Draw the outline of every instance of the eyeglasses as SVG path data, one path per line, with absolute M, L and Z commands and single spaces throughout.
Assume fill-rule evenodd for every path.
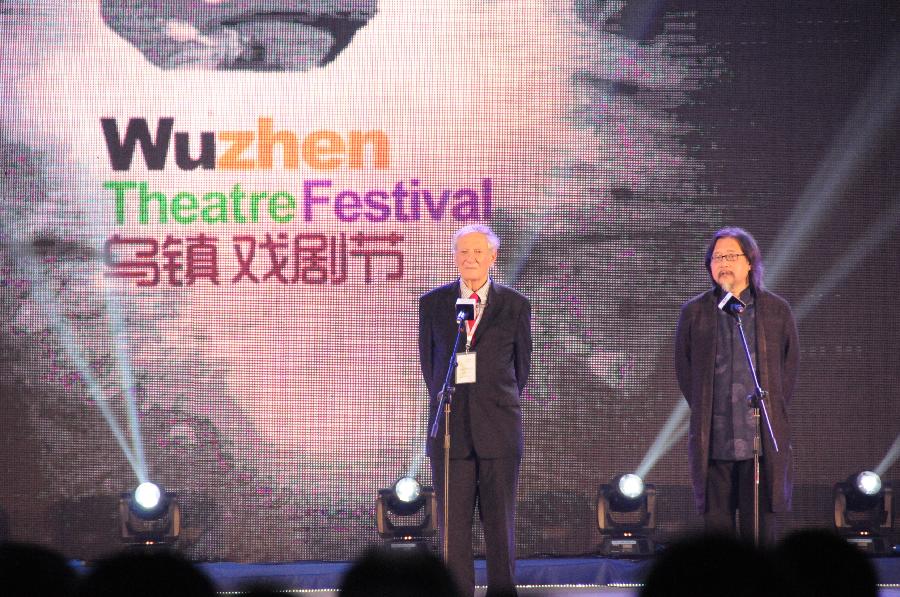
M 712 255 L 712 261 L 720 262 L 724 261 L 730 263 L 736 261 L 740 257 L 745 256 L 745 254 L 729 253 L 730 254 Z

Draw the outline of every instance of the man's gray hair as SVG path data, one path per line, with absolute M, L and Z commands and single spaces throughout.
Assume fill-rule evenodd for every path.
M 473 233 L 480 233 L 486 235 L 488 244 L 492 251 L 497 251 L 500 245 L 500 241 L 498 237 L 489 226 L 480 224 L 476 224 L 472 225 L 467 225 L 462 227 L 455 232 L 452 239 L 452 251 L 455 252 L 458 239 L 466 235 Z

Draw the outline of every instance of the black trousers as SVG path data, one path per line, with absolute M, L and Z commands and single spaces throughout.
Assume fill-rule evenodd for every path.
M 474 557 L 472 545 L 474 512 L 477 504 L 485 536 L 488 595 L 515 595 L 515 509 L 520 457 L 480 458 L 474 452 L 465 458 L 450 458 L 448 558 L 447 564 L 463 595 L 474 595 Z M 443 527 L 444 475 L 443 457 L 436 456 L 431 459 L 433 479 L 437 499 L 439 524 Z M 448 529 L 441 528 L 441 533 L 447 533 Z
M 707 479 L 706 494 L 706 511 L 704 515 L 705 528 L 709 532 L 725 533 L 739 535 L 742 539 L 752 542 L 754 538 L 754 517 L 753 498 L 754 488 L 753 459 L 737 461 L 710 460 Z M 776 533 L 775 517 L 772 511 L 764 468 L 761 461 L 760 481 L 759 518 L 760 545 L 774 545 Z M 735 524 L 737 513 L 739 524 Z

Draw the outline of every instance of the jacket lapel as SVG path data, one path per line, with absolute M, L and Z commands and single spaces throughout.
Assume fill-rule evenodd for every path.
M 755 299 L 756 319 L 756 329 L 755 327 L 757 371 L 759 378 L 760 385 L 765 391 L 770 391 L 769 384 L 769 376 L 767 356 L 767 345 L 765 332 L 768 313 L 766 307 L 767 301 L 767 297 L 764 291 L 757 291 Z
M 706 346 L 702 356 L 705 361 L 703 369 L 703 401 L 704 415 L 708 413 L 711 418 L 713 394 L 713 382 L 718 339 L 717 327 L 718 321 L 717 294 L 714 290 L 710 290 L 705 298 L 709 306 L 699 311 L 700 323 L 697 337 L 706 339 Z
M 445 317 L 447 331 L 451 338 L 455 337 L 456 331 L 456 325 L 455 321 L 456 315 L 456 306 L 455 308 L 456 299 L 459 298 L 459 281 L 446 285 L 442 293 L 440 308 L 441 317 Z

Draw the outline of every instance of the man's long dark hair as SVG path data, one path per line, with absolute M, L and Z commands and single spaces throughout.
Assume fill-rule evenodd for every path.
M 708 245 L 705 257 L 705 265 L 714 287 L 718 287 L 718 283 L 713 277 L 711 271 L 711 262 L 714 249 L 718 240 L 724 238 L 733 238 L 738 241 L 742 251 L 752 266 L 749 273 L 749 286 L 754 290 L 764 290 L 764 266 L 760 249 L 752 235 L 744 229 L 737 227 L 725 227 L 715 232 Z

